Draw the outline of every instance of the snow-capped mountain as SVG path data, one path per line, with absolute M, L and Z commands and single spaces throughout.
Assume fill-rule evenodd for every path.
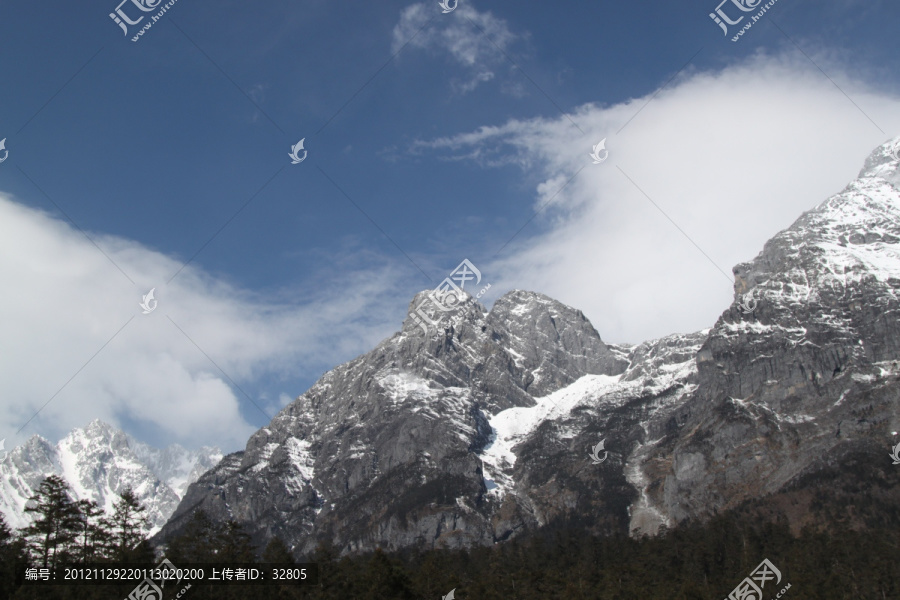
M 219 462 L 223 454 L 216 448 L 204 447 L 192 453 L 175 443 L 162 451 L 143 444 L 102 421 L 96 420 L 84 428 L 76 428 L 56 445 L 38 436 L 34 436 L 21 446 L 11 450 L 0 464 L 0 508 L 11 527 L 25 527 L 31 519 L 24 509 L 28 500 L 46 476 L 53 474 L 62 476 L 69 484 L 76 499 L 92 499 L 110 513 L 119 493 L 130 486 L 144 505 L 154 534 L 165 523 L 175 509 L 187 486 L 204 472 Z
M 163 449 L 154 448 L 127 435 L 129 446 L 139 462 L 146 466 L 158 479 L 166 484 L 176 495 L 180 499 L 184 494 L 189 484 L 197 480 L 200 476 L 218 463 L 224 457 L 218 447 L 202 447 L 196 451 L 190 451 L 176 443 L 170 445 Z
M 200 506 L 217 519 L 235 518 L 254 532 L 258 542 L 279 534 L 301 555 L 325 541 L 344 551 L 490 544 L 547 524 L 565 522 L 599 533 L 650 533 L 751 501 L 769 501 L 770 514 L 784 515 L 795 527 L 815 522 L 822 498 L 872 489 L 890 504 L 900 502 L 900 471 L 890 466 L 888 451 L 900 424 L 900 164 L 888 143 L 871 154 L 857 180 L 776 235 L 753 261 L 735 267 L 735 299 L 710 330 L 671 336 L 629 347 L 605 344 L 581 312 L 542 295 L 518 290 L 500 297 L 489 312 L 471 297 L 453 311 L 427 315 L 440 324 L 425 332 L 412 317 L 372 351 L 329 372 L 249 439 L 245 450 L 230 455 L 189 487 L 177 511 L 155 539 L 160 542 L 181 528 L 192 510 Z M 410 304 L 411 315 L 426 298 L 423 291 Z

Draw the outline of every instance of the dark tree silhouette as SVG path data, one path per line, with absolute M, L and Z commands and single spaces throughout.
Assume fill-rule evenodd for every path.
M 13 534 L 5 520 L 2 513 L 0 513 L 0 600 L 10 598 L 15 589 L 24 582 L 24 573 L 28 563 L 28 558 L 25 541 L 20 537 Z
M 276 536 L 271 539 L 264 550 L 261 557 L 263 563 L 290 565 L 297 564 L 290 550 L 281 538 Z
M 204 510 L 198 509 L 193 513 L 181 534 L 170 539 L 165 554 L 177 566 L 194 563 L 218 563 L 219 540 L 220 526 L 212 521 Z
M 61 561 L 72 560 L 74 546 L 83 521 L 77 505 L 70 497 L 68 484 L 60 476 L 52 475 L 42 481 L 36 494 L 29 499 L 30 504 L 24 511 L 33 515 L 33 522 L 22 531 L 29 547 L 41 567 L 53 567 Z
M 249 563 L 254 562 L 255 558 L 254 546 L 252 545 L 250 536 L 246 533 L 238 522 L 233 520 L 229 520 L 220 528 L 216 545 L 216 550 L 217 560 L 221 562 L 244 563 Z
M 110 536 L 109 532 L 105 529 L 102 517 L 104 512 L 93 500 L 78 500 L 76 506 L 80 515 L 79 531 L 75 543 L 75 558 L 80 562 L 96 562 L 106 557 Z
M 149 521 L 145 514 L 146 508 L 140 502 L 131 488 L 126 488 L 119 494 L 120 498 L 115 504 L 113 514 L 104 521 L 110 536 L 110 559 L 120 562 L 132 562 L 137 558 L 146 555 L 146 549 L 138 552 L 138 546 L 146 540 L 145 533 L 149 528 Z

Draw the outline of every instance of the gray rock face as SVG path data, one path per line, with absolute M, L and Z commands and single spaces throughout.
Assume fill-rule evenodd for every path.
M 629 363 L 616 356 L 603 342 L 583 313 L 561 304 L 543 295 L 515 290 L 498 299 L 487 318 L 488 323 L 500 336 L 497 341 L 507 355 L 513 355 L 516 368 L 521 370 L 525 378 L 520 384 L 522 389 L 534 397 L 542 396 L 572 383 L 585 374 L 621 374 Z
M 900 171 L 886 144 L 870 156 L 858 179 L 770 240 L 756 260 L 734 267 L 736 303 L 721 316 L 697 357 L 699 384 L 697 396 L 685 405 L 687 431 L 669 453 L 674 467 L 667 477 L 665 505 L 673 520 L 735 505 L 752 495 L 773 492 L 850 448 L 877 456 L 889 447 L 890 432 L 898 430 L 897 362 L 900 357 Z
M 402 330 L 369 353 L 331 371 L 251 438 L 243 454 L 230 457 L 228 465 L 211 471 L 190 488 L 164 536 L 177 529 L 189 507 L 199 505 L 218 518 L 235 518 L 250 525 L 260 540 L 277 533 L 300 552 L 310 552 L 321 539 L 348 550 L 442 544 L 451 547 L 490 542 L 507 534 L 505 525 L 496 530 L 478 453 L 492 438 L 487 416 L 511 407 L 535 405 L 535 397 L 561 388 L 588 374 L 615 375 L 623 372 L 628 362 L 610 352 L 582 313 L 539 294 L 515 291 L 501 298 L 490 313 L 471 298 L 451 312 L 428 315 L 441 325 L 425 333 L 413 319 L 407 317 Z M 424 291 L 409 304 L 411 313 L 427 298 Z
M 217 519 L 235 518 L 253 531 L 259 543 L 277 534 L 302 555 L 326 541 L 343 551 L 490 544 L 543 525 L 566 522 L 600 533 L 624 532 L 647 533 L 794 486 L 819 469 L 835 467 L 848 452 L 887 459 L 891 431 L 900 430 L 897 356 L 900 351 L 900 201 L 898 165 L 884 146 L 869 158 L 859 179 L 770 240 L 755 261 L 735 267 L 735 302 L 709 331 L 667 337 L 634 346 L 607 346 L 581 312 L 534 292 L 513 291 L 498 299 L 490 313 L 470 297 L 451 311 L 429 310 L 428 317 L 439 324 L 426 332 L 410 317 L 400 331 L 370 352 L 331 371 L 251 438 L 243 452 L 231 455 L 193 484 L 157 542 L 178 531 L 191 511 L 200 506 Z M 412 314 L 427 297 L 424 291 L 409 306 Z

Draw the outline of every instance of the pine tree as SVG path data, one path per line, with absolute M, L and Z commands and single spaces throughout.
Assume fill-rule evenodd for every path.
M 129 562 L 141 564 L 157 564 L 158 562 L 155 549 L 151 544 L 149 540 L 145 538 L 140 541 L 136 546 L 129 551 L 126 562 Z
M 101 560 L 105 557 L 110 538 L 110 534 L 104 526 L 103 511 L 93 500 L 79 500 L 76 504 L 81 517 L 76 544 L 75 558 L 80 562 L 95 562 Z
M 262 553 L 261 558 L 261 562 L 267 565 L 292 566 L 297 564 L 289 548 L 281 538 L 275 536 L 268 543 Z M 271 589 L 278 591 L 270 596 L 271 600 L 285 600 L 298 598 L 297 591 L 297 587 L 290 584 Z M 302 599 L 322 597 L 309 590 L 303 590 L 308 593 L 303 595 Z M 322 591 L 318 587 L 315 591 Z M 322 581 L 321 576 L 319 581 Z
M 290 550 L 282 539 L 276 536 L 271 539 L 262 553 L 262 562 L 267 564 L 294 565 L 296 562 Z
M 362 593 L 359 597 L 369 600 L 379 600 L 383 598 L 390 598 L 400 600 L 413 598 L 410 581 L 401 564 L 390 558 L 380 549 L 376 549 L 366 566 L 364 577 L 362 581 L 363 587 Z
M 244 531 L 242 526 L 236 520 L 229 520 L 220 529 L 216 546 L 216 550 L 217 560 L 221 562 L 236 563 L 250 563 L 254 561 L 255 557 L 254 547 L 251 542 L 251 537 Z
M 218 547 L 220 527 L 212 521 L 204 510 L 198 509 L 192 515 L 180 535 L 174 537 L 169 540 L 166 555 L 172 562 L 178 566 L 201 563 L 219 563 L 218 552 Z
M 319 598 L 355 598 L 354 592 L 356 587 L 353 578 L 345 576 L 341 569 L 347 565 L 349 559 L 345 557 L 342 561 L 338 550 L 331 545 L 330 541 L 324 541 L 318 545 L 310 560 L 318 565 L 319 573 Z
M 34 504 L 26 507 L 25 512 L 35 515 L 33 522 L 23 530 L 29 546 L 41 567 L 53 567 L 61 562 L 72 558 L 71 551 L 80 529 L 82 518 L 77 505 L 70 498 L 68 485 L 60 476 L 52 475 L 42 481 L 36 494 L 28 500 Z
M 17 586 L 21 585 L 24 580 L 24 571 L 28 564 L 28 558 L 24 540 L 20 537 L 14 535 L 6 523 L 2 513 L 0 513 L 0 600 L 5 600 L 11 597 Z
M 137 560 L 136 549 L 146 538 L 145 533 L 149 528 L 149 520 L 144 513 L 147 509 L 139 501 L 133 490 L 129 487 L 124 489 L 119 495 L 120 499 L 115 503 L 113 515 L 103 521 L 110 531 L 110 558 L 115 561 L 126 562 Z

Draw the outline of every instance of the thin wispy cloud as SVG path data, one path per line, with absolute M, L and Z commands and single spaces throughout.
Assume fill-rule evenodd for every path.
M 493 80 L 500 69 L 506 68 L 504 55 L 513 43 L 528 36 L 524 34 L 512 32 L 506 20 L 496 17 L 490 11 L 480 12 L 469 3 L 460 4 L 453 12 L 438 19 L 434 19 L 434 2 L 421 2 L 406 7 L 401 13 L 399 21 L 392 31 L 392 52 L 396 52 L 409 42 L 409 47 L 426 50 L 436 57 L 453 62 L 467 74 L 465 78 L 452 80 L 451 86 L 459 93 L 469 93 L 481 84 Z

